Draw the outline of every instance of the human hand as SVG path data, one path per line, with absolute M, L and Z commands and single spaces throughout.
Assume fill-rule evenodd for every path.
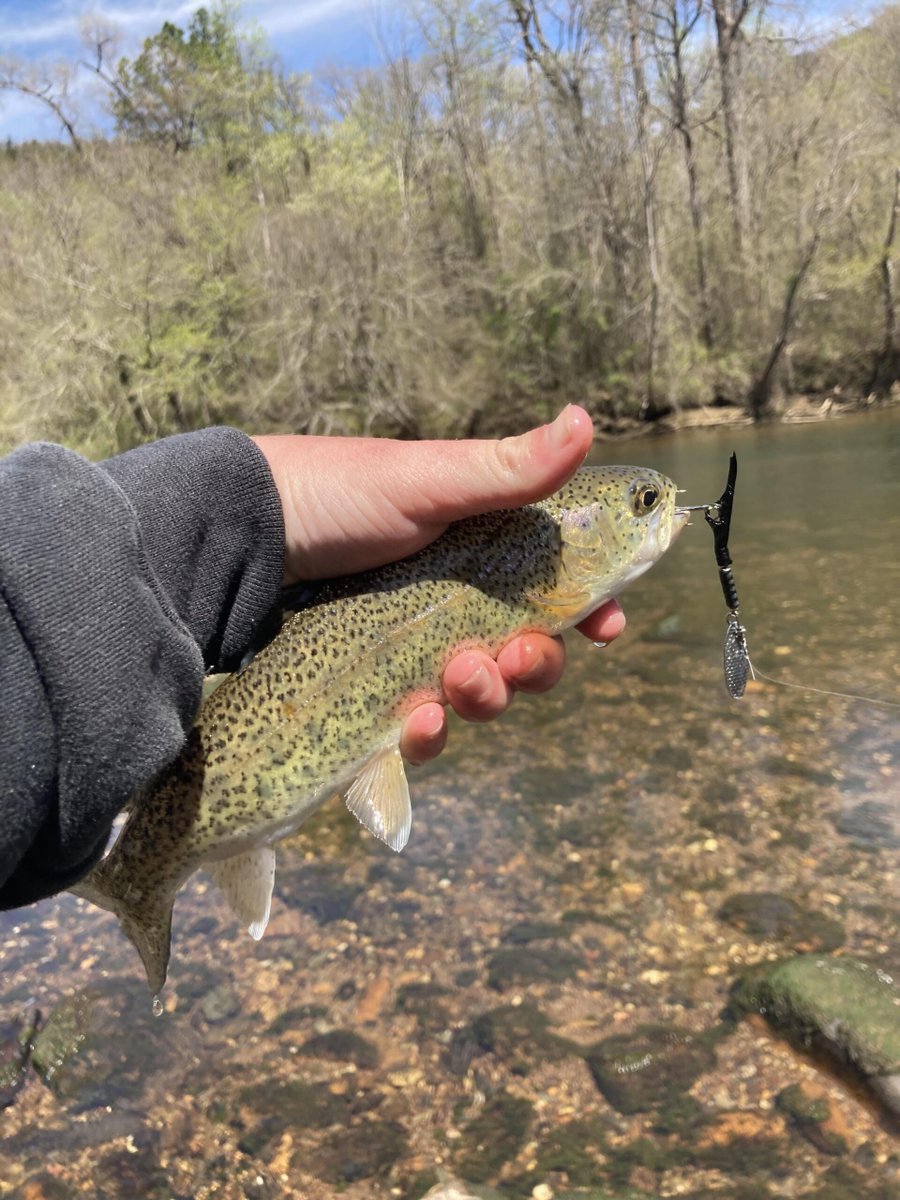
M 539 500 L 561 487 L 582 462 L 592 442 L 591 420 L 581 407 L 568 406 L 553 423 L 517 437 L 495 440 L 401 442 L 386 439 L 297 436 L 261 436 L 254 439 L 268 462 L 281 498 L 285 522 L 285 583 L 326 578 L 356 572 L 403 558 L 435 540 L 452 521 L 492 510 L 516 507 Z M 511 640 L 495 659 L 480 652 L 464 652 L 449 663 L 441 680 L 447 702 L 460 716 L 473 721 L 491 720 L 507 709 L 516 690 L 542 693 L 556 684 L 564 671 L 565 653 L 562 639 L 529 633 Z M 400 749 L 409 762 L 420 763 L 437 756 L 447 740 L 446 712 L 441 704 L 429 703 L 417 707 L 405 720 Z M 609 642 L 621 632 L 626 621 L 617 601 L 609 601 L 577 626 L 591 640 Z

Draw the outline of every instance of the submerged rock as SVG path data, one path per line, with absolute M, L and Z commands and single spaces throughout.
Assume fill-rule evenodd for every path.
M 533 1106 L 529 1100 L 501 1091 L 488 1100 L 481 1111 L 463 1129 L 459 1149 L 458 1167 L 462 1177 L 478 1183 L 484 1183 L 497 1176 L 504 1165 L 515 1157 L 525 1140 L 533 1112 Z
M 240 1001 L 232 986 L 228 982 L 223 982 L 211 989 L 202 999 L 200 1005 L 201 1012 L 206 1021 L 211 1024 L 220 1023 L 236 1016 L 241 1012 L 241 1006 Z
M 845 940 L 845 931 L 840 921 L 819 912 L 806 910 L 788 897 L 769 892 L 736 893 L 727 898 L 720 908 L 718 915 L 721 920 L 751 936 L 767 940 L 786 942 L 799 951 L 830 951 L 841 947 Z
M 378 1066 L 379 1056 L 377 1048 L 369 1041 L 354 1031 L 343 1029 L 338 1029 L 326 1033 L 315 1035 L 304 1042 L 298 1052 L 305 1056 L 326 1058 L 344 1062 L 350 1062 L 359 1068 L 370 1069 Z
M 152 1014 L 151 1001 L 144 985 L 130 979 L 109 979 L 66 998 L 52 1010 L 33 1043 L 32 1062 L 41 1079 L 76 1112 L 137 1097 L 144 1091 L 148 1078 L 184 1059 L 181 1027 L 168 1020 L 156 1020 Z
M 504 1200 L 503 1194 L 490 1186 L 465 1183 L 458 1180 L 448 1180 L 435 1185 L 427 1191 L 421 1200 Z
M 813 1048 L 826 1051 L 840 1065 L 847 1065 L 864 1078 L 873 1092 L 892 1113 L 900 1116 L 900 987 L 895 976 L 878 967 L 848 957 L 805 955 L 758 968 L 738 981 L 732 992 L 732 1006 L 739 1012 L 757 1011 L 801 1049 Z
M 537 1146 L 533 1155 L 533 1163 L 525 1173 L 510 1182 L 514 1195 L 530 1196 L 539 1195 L 542 1183 L 547 1196 L 555 1195 L 555 1183 L 562 1178 L 569 1187 L 596 1187 L 607 1183 L 607 1173 L 604 1157 L 606 1151 L 609 1129 L 599 1118 L 570 1121 L 551 1130 Z
M 0 1110 L 11 1105 L 25 1077 L 34 1039 L 40 1020 L 40 1013 L 35 1010 L 29 1013 L 23 1013 L 9 1020 L 0 1021 Z
M 499 991 L 512 986 L 524 986 L 538 982 L 561 982 L 573 978 L 584 965 L 582 955 L 566 947 L 529 945 L 521 948 L 514 947 L 498 950 L 491 958 L 488 965 L 488 984 Z
M 347 882 L 345 873 L 330 864 L 320 866 L 281 870 L 276 877 L 275 892 L 289 907 L 306 913 L 311 916 L 321 925 L 349 918 L 356 902 L 363 891 L 363 886 Z
M 615 1035 L 596 1044 L 586 1053 L 585 1058 L 599 1089 L 612 1106 L 626 1114 L 649 1111 L 671 1104 L 673 1100 L 688 1090 L 697 1078 L 714 1067 L 716 1062 L 713 1050 L 707 1043 L 688 1031 L 665 1025 L 643 1025 L 630 1034 Z
M 448 989 L 432 982 L 409 983 L 399 988 L 395 1003 L 396 1011 L 416 1016 L 419 1028 L 428 1033 L 438 1033 L 447 1027 L 450 1020 L 448 1011 L 441 1000 L 451 994 Z
M 337 1124 L 347 1125 L 352 1116 L 366 1108 L 366 1095 L 360 1092 L 351 1097 L 334 1094 L 325 1083 L 311 1084 L 299 1079 L 286 1082 L 273 1083 L 269 1080 L 244 1087 L 237 1096 L 238 1111 L 230 1113 L 225 1109 L 210 1112 L 214 1119 L 225 1120 L 240 1132 L 238 1145 L 242 1152 L 254 1157 L 261 1156 L 288 1129 L 296 1131 L 327 1128 Z
M 312 1167 L 317 1176 L 340 1187 L 360 1179 L 383 1178 L 407 1150 L 408 1136 L 403 1126 L 397 1121 L 371 1121 L 342 1130 L 332 1135 L 313 1153 L 297 1152 L 295 1165 L 308 1169 Z
M 76 1200 L 78 1192 L 63 1180 L 47 1171 L 41 1171 L 27 1178 L 18 1188 L 5 1194 L 8 1200 Z
M 808 1085 L 794 1084 L 784 1089 L 776 1098 L 776 1105 L 800 1134 L 821 1153 L 832 1155 L 843 1155 L 848 1149 L 845 1126 L 838 1114 L 834 1113 L 829 1098 L 818 1090 L 814 1091 Z
M 519 1005 L 503 1005 L 482 1014 L 474 1020 L 471 1027 L 475 1043 L 481 1050 L 494 1053 L 516 1070 L 517 1065 L 526 1068 L 540 1061 L 558 1061 L 567 1055 L 580 1053 L 580 1049 L 572 1043 L 550 1031 L 547 1017 L 532 1005 L 524 1003 Z

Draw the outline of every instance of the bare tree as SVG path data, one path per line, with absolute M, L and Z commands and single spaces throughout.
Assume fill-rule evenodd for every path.
M 536 0 L 508 0 L 517 26 L 526 62 L 540 72 L 551 91 L 562 119 L 558 122 L 562 138 L 570 141 L 591 219 L 596 226 L 609 257 L 617 298 L 630 303 L 627 257 L 631 242 L 624 221 L 617 219 L 616 189 L 623 183 L 624 165 L 610 130 L 599 130 L 589 110 L 590 72 L 598 53 L 599 35 L 611 16 L 612 0 L 597 4 L 586 0 L 571 0 L 564 20 L 551 10 L 548 17 L 562 27 L 562 36 L 555 47 L 544 31 L 542 13 Z
M 715 343 L 705 241 L 703 205 L 701 201 L 698 159 L 694 138 L 694 129 L 698 119 L 691 113 L 692 91 L 688 81 L 685 60 L 685 44 L 703 15 L 704 0 L 661 0 L 656 15 L 654 34 L 658 75 L 668 97 L 672 124 L 681 141 L 688 186 L 688 196 L 699 297 L 701 341 L 710 351 Z
M 644 48 L 636 0 L 626 0 L 631 68 L 635 95 L 635 122 L 642 177 L 642 203 L 644 218 L 649 286 L 647 326 L 647 353 L 645 393 L 641 405 L 641 415 L 650 418 L 659 415 L 656 374 L 659 352 L 661 279 L 660 275 L 655 186 L 657 157 L 651 142 L 648 118 L 650 104 L 644 67 Z
M 742 261 L 747 251 L 750 205 L 748 163 L 744 133 L 744 101 L 741 85 L 741 34 L 742 26 L 753 6 L 754 0 L 710 0 L 714 16 L 722 105 L 725 147 L 736 252 Z
M 72 73 L 65 67 L 47 70 L 38 65 L 25 65 L 10 59 L 0 60 L 0 90 L 12 91 L 35 100 L 49 109 L 60 123 L 77 153 L 82 154 L 82 145 L 75 127 L 75 119 L 69 108 L 69 87 Z
M 898 344 L 897 314 L 894 273 L 893 247 L 897 225 L 900 220 L 900 168 L 896 168 L 894 178 L 894 186 L 887 230 L 879 263 L 879 271 L 883 301 L 884 323 L 883 339 L 868 390 L 879 395 L 886 395 L 898 378 L 900 363 L 900 348 Z

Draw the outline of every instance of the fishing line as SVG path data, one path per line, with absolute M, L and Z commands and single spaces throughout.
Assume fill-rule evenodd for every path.
M 899 702 L 852 693 L 820 688 L 775 678 L 759 670 L 751 661 L 748 653 L 747 662 L 751 680 L 760 679 L 779 686 L 822 695 L 838 697 L 891 708 L 900 708 Z
M 750 658 L 746 630 L 740 619 L 740 607 L 728 545 L 737 469 L 736 454 L 732 452 L 725 489 L 716 504 L 681 506 L 679 512 L 701 511 L 714 536 L 714 552 L 727 611 L 727 621 L 723 649 L 723 664 L 726 688 L 732 699 L 740 699 L 744 694 L 748 678 L 754 680 L 761 679 L 778 686 L 892 708 L 900 708 L 899 702 L 791 682 L 771 676 L 755 668 Z

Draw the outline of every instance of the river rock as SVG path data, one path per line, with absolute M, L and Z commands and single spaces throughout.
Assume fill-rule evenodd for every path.
M 240 1001 L 232 986 L 228 982 L 223 982 L 211 989 L 201 1000 L 200 1009 L 205 1020 L 211 1024 L 216 1024 L 237 1016 L 241 1010 Z
M 732 1003 L 737 1012 L 757 1011 L 802 1050 L 812 1047 L 826 1051 L 840 1064 L 848 1065 L 863 1077 L 873 1092 L 892 1113 L 900 1116 L 900 987 L 895 976 L 882 968 L 849 957 L 804 955 L 758 968 L 739 980 L 732 992 Z
M 40 1018 L 39 1013 L 35 1010 L 29 1013 L 20 1014 L 9 1020 L 0 1021 L 0 1111 L 11 1105 L 25 1077 L 33 1041 Z
M 519 1005 L 504 1005 L 485 1012 L 472 1022 L 472 1032 L 477 1046 L 484 1051 L 494 1053 L 513 1069 L 527 1068 L 540 1061 L 558 1061 L 567 1055 L 580 1053 L 579 1049 L 571 1042 L 551 1032 L 547 1017 L 531 1004 L 524 1003 Z
M 273 1083 L 269 1080 L 243 1087 L 237 1098 L 238 1110 L 230 1113 L 216 1106 L 210 1114 L 214 1119 L 224 1119 L 239 1132 L 238 1145 L 242 1152 L 254 1157 L 264 1156 L 267 1149 L 288 1129 L 297 1131 L 326 1128 L 338 1124 L 347 1125 L 354 1114 L 365 1107 L 363 1092 L 354 1093 L 353 1100 L 347 1096 L 334 1094 L 326 1083 L 313 1084 L 297 1079 L 292 1081 Z
M 514 986 L 524 986 L 541 982 L 561 982 L 573 978 L 584 965 L 583 956 L 569 948 L 552 944 L 547 946 L 510 947 L 498 950 L 491 958 L 488 965 L 488 983 L 493 989 L 502 990 Z
M 847 1126 L 840 1113 L 835 1110 L 823 1089 L 801 1084 L 792 1084 L 776 1096 L 776 1106 L 788 1119 L 792 1125 L 807 1141 L 824 1154 L 839 1156 L 848 1151 Z
M 63 1180 L 47 1171 L 40 1171 L 27 1179 L 17 1188 L 9 1192 L 5 1193 L 7 1200 L 76 1200 L 78 1194 L 75 1189 Z
M 533 1112 L 530 1100 L 500 1091 L 487 1100 L 480 1112 L 463 1128 L 459 1148 L 458 1168 L 462 1177 L 484 1184 L 497 1175 L 505 1164 L 515 1157 L 525 1140 Z
M 707 1042 L 688 1031 L 665 1025 L 642 1025 L 630 1034 L 615 1035 L 595 1044 L 584 1056 L 599 1089 L 613 1107 L 625 1114 L 650 1111 L 672 1103 L 675 1098 L 687 1091 L 698 1077 L 715 1066 L 715 1054 Z
M 503 1194 L 490 1186 L 465 1183 L 458 1180 L 451 1180 L 435 1184 L 420 1200 L 504 1200 Z
M 305 1056 L 325 1058 L 350 1063 L 361 1069 L 372 1069 L 378 1065 L 379 1055 L 377 1048 L 369 1041 L 354 1031 L 343 1029 L 337 1029 L 329 1032 L 315 1035 L 303 1043 L 299 1049 L 299 1053 Z
M 397 1121 L 376 1120 L 355 1125 L 349 1129 L 342 1129 L 331 1135 L 314 1151 L 298 1151 L 292 1161 L 294 1166 L 313 1171 L 320 1178 L 342 1189 L 352 1182 L 363 1179 L 383 1179 L 407 1150 L 408 1136 L 403 1126 Z
M 105 980 L 66 998 L 51 1011 L 33 1043 L 32 1062 L 41 1079 L 62 1099 L 68 1101 L 73 1112 L 135 1098 L 143 1092 L 148 1078 L 185 1058 L 179 1026 L 164 1017 L 158 1021 L 152 1014 L 151 999 L 144 985 L 132 979 L 117 978 Z
M 718 915 L 721 920 L 755 938 L 783 942 L 800 951 L 832 951 L 843 945 L 845 938 L 844 927 L 839 921 L 822 913 L 801 908 L 793 899 L 772 892 L 748 892 L 735 894 L 727 898 L 720 908 Z

